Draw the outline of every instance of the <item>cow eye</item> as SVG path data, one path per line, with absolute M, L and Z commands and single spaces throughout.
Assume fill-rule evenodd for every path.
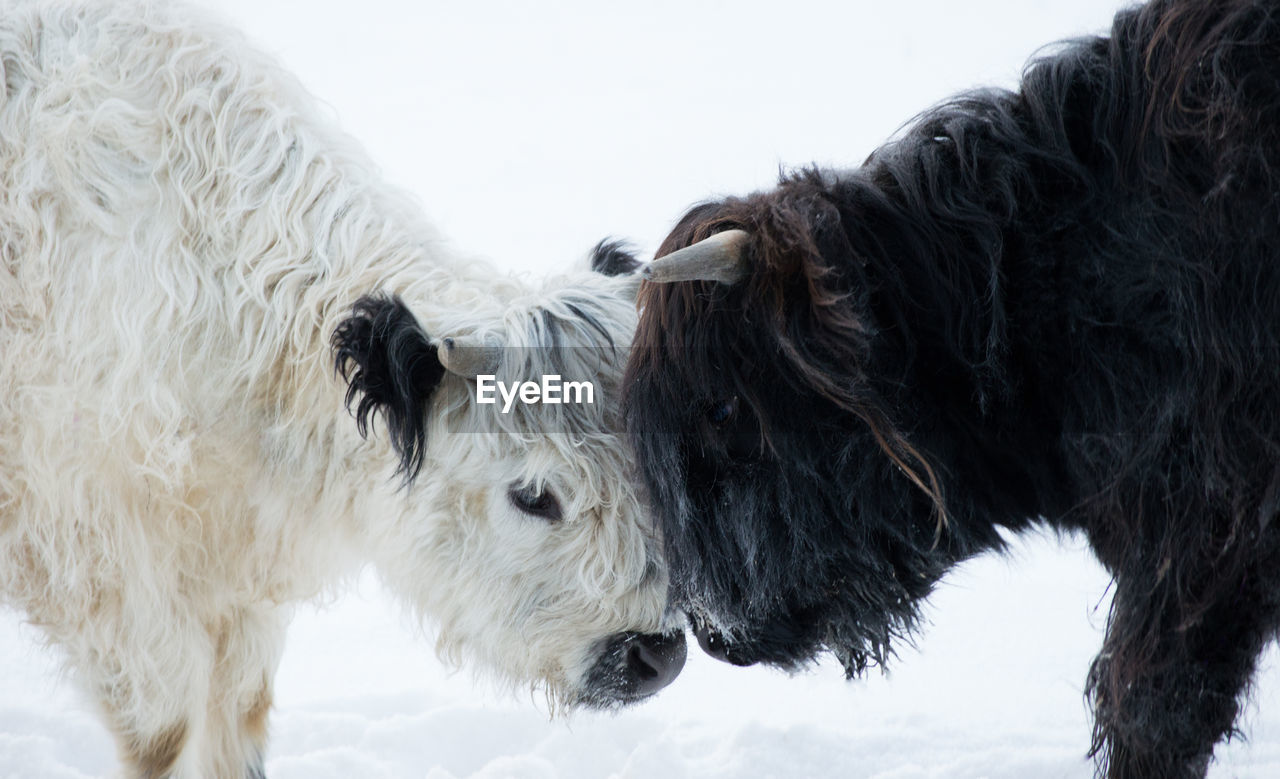
M 736 414 L 738 406 L 738 398 L 735 396 L 726 400 L 716 403 L 709 408 L 706 415 L 707 420 L 712 426 L 717 428 L 721 427 L 729 421 Z
M 548 489 L 540 489 L 537 485 L 530 484 L 526 485 L 512 485 L 508 492 L 508 499 L 513 506 L 524 513 L 554 522 L 562 519 L 562 512 L 560 504 L 553 492 Z

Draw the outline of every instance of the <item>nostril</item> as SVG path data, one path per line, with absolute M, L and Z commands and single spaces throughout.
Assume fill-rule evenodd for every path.
M 670 684 L 682 670 L 687 654 L 683 632 L 667 635 L 637 635 L 626 650 L 626 670 L 634 683 L 636 692 L 641 695 L 653 694 Z
M 753 664 L 733 651 L 721 633 L 710 628 L 699 621 L 695 621 L 693 631 L 700 647 L 708 655 L 718 660 L 732 664 L 741 666 Z
M 721 635 L 702 624 L 697 624 L 693 629 L 699 645 L 705 653 L 714 658 L 724 660 L 727 650 L 726 645 Z
M 615 634 L 600 646 L 597 658 L 581 683 L 580 702 L 589 705 L 603 707 L 635 702 L 653 695 L 667 686 L 679 675 L 685 663 L 687 654 L 685 633 L 681 631 L 665 635 L 628 632 Z
M 637 642 L 631 646 L 628 652 L 627 661 L 628 668 L 634 677 L 643 681 L 655 679 L 660 675 L 661 660 L 644 644 Z

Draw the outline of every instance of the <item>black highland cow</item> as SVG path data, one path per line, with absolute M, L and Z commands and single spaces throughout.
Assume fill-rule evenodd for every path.
M 628 382 L 628 423 L 665 532 L 674 598 L 688 610 L 705 649 L 732 662 L 798 667 L 827 650 L 853 675 L 885 660 L 895 639 L 915 628 L 920 601 L 956 561 L 1002 546 L 998 528 L 1024 529 L 1036 523 L 1083 532 L 1116 581 L 1107 637 L 1088 678 L 1099 772 L 1112 777 L 1197 777 L 1205 774 L 1215 742 L 1230 734 L 1258 655 L 1280 627 L 1280 158 L 1280 2 L 1273 0 L 1159 0 L 1118 15 L 1110 36 L 1073 42 L 1029 64 L 1019 90 L 970 93 L 929 111 L 855 171 L 811 170 L 785 178 L 774 191 L 697 206 L 681 220 L 650 267 Z

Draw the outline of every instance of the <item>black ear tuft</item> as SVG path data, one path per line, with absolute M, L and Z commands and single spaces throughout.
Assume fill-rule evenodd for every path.
M 591 255 L 591 269 L 608 276 L 630 275 L 641 267 L 641 264 L 624 241 L 605 239 L 595 246 Z
M 332 340 L 336 370 L 348 384 L 345 401 L 348 410 L 353 410 L 360 436 L 366 436 L 374 412 L 381 412 L 392 444 L 401 457 L 398 473 L 403 473 L 408 484 L 420 470 L 425 452 L 426 414 L 429 398 L 446 372 L 427 335 L 404 303 L 397 296 L 367 295 L 356 301 L 351 314 L 335 330 Z

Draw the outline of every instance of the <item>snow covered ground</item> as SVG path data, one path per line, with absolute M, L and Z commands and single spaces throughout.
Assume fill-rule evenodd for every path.
M 621 5 L 591 0 L 455 2 L 226 0 L 216 6 L 298 74 L 384 167 L 390 180 L 419 194 L 424 207 L 456 243 L 512 267 L 540 271 L 574 262 L 605 234 L 626 237 L 650 252 L 685 206 L 707 196 L 769 186 L 780 166 L 856 163 L 914 113 L 960 88 L 1014 82 L 1024 60 L 1041 44 L 1106 27 L 1116 0 L 905 0 L 898 2 L 652 0 Z M 442 666 L 369 576 L 335 604 L 300 609 L 279 674 L 268 774 L 277 779 L 340 777 L 878 777 L 1088 777 L 1089 720 L 1080 690 L 1106 620 L 1108 580 L 1077 539 L 1041 534 L 1015 542 L 1011 556 L 975 560 L 949 575 L 928 607 L 932 623 L 914 649 L 905 647 L 890 674 L 846 684 L 834 662 L 794 678 L 767 669 L 733 669 L 693 651 L 683 676 L 657 699 L 627 712 L 550 721 L 537 700 L 514 699 Z M 18 615 L 0 611 L 0 777 L 108 777 L 116 771 L 111 740 Z M 1249 740 L 1220 748 L 1211 776 L 1280 777 L 1280 663 L 1268 653 L 1243 727 Z

